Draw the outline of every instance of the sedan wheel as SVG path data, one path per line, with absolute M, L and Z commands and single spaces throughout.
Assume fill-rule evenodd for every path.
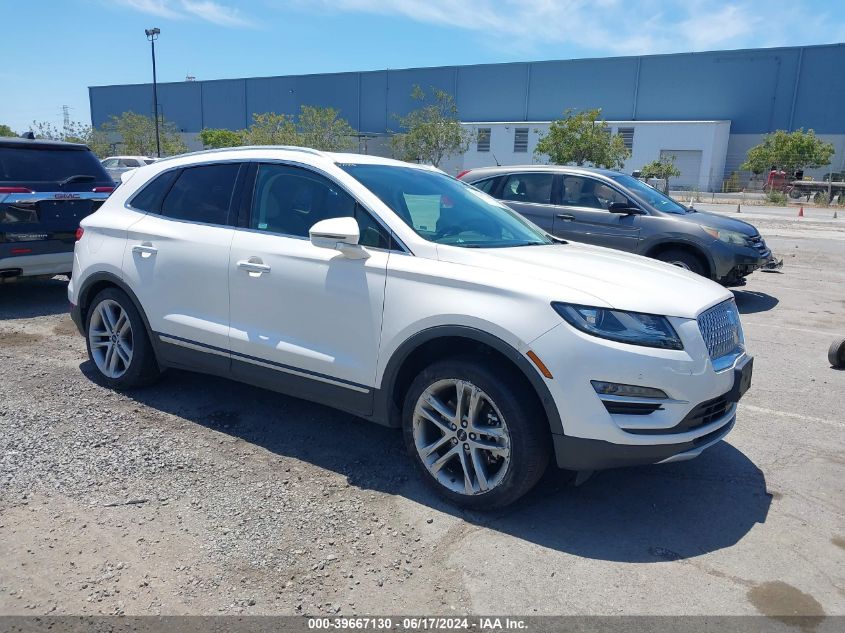
M 108 378 L 117 379 L 124 375 L 132 363 L 134 344 L 131 322 L 128 314 L 117 302 L 111 299 L 105 299 L 94 307 L 89 323 L 88 336 L 92 358 L 100 372 Z

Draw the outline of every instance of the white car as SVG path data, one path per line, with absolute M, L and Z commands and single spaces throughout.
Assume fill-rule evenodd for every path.
M 108 173 L 115 181 L 119 180 L 121 175 L 126 172 L 153 163 L 159 159 L 143 156 L 113 156 L 102 159 L 101 163 Z
M 90 357 L 104 383 L 119 390 L 149 384 L 168 366 L 225 376 L 331 406 L 403 430 L 407 447 L 426 480 L 451 501 L 477 509 L 503 506 L 525 494 L 540 478 L 552 452 L 559 467 L 579 471 L 691 459 L 726 436 L 735 423 L 736 402 L 750 385 L 752 360 L 745 351 L 741 326 L 732 294 L 716 283 L 668 264 L 612 250 L 557 240 L 481 191 L 431 168 L 371 156 L 326 153 L 300 148 L 264 147 L 208 151 L 162 160 L 138 170 L 97 212 L 83 221 L 68 292 L 74 320 L 87 342 Z

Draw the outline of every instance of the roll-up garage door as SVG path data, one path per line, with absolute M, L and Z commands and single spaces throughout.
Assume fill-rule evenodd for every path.
M 670 179 L 670 188 L 679 187 L 699 187 L 702 158 L 702 150 L 661 150 L 660 155 L 661 159 L 674 157 L 674 162 L 681 175 Z

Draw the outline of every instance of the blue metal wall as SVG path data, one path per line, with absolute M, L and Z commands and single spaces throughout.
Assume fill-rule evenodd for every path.
M 845 62 L 845 44 L 834 45 L 614 58 L 444 67 L 366 72 L 171 83 L 159 84 L 159 100 L 164 116 L 185 132 L 197 132 L 205 127 L 238 129 L 248 126 L 252 113 L 271 112 L 295 114 L 301 105 L 334 106 L 358 131 L 381 132 L 398 129 L 397 118 L 416 106 L 410 96 L 413 85 L 441 88 L 456 96 L 460 118 L 466 121 L 550 120 L 558 117 L 566 108 L 602 107 L 604 118 L 611 120 L 731 120 L 731 134 L 758 134 L 780 129 L 813 128 L 819 133 L 845 134 L 845 81 L 841 78 Z M 151 85 L 89 87 L 93 125 L 99 126 L 111 116 L 127 111 L 152 114 Z

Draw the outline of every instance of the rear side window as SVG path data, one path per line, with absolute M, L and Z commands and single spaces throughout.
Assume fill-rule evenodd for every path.
M 142 211 L 154 213 L 160 213 L 162 200 L 169 191 L 176 177 L 179 173 L 179 170 L 173 170 L 161 174 L 155 178 L 140 190 L 130 201 L 130 205 L 135 208 Z
M 98 182 L 111 180 L 100 162 L 90 150 L 66 150 L 34 147 L 22 148 L 0 147 L 0 182 L 58 182 L 75 175 L 91 176 Z
M 501 199 L 509 201 L 547 204 L 551 203 L 552 188 L 554 175 L 550 173 L 521 173 L 508 176 L 502 190 Z
M 494 177 L 483 180 L 471 183 L 475 187 L 480 190 L 490 195 L 498 178 Z
M 227 224 L 228 212 L 240 164 L 234 163 L 227 164 L 209 165 L 187 168 L 181 171 L 163 200 L 161 206 L 161 214 L 166 217 L 193 222 L 216 224 Z

